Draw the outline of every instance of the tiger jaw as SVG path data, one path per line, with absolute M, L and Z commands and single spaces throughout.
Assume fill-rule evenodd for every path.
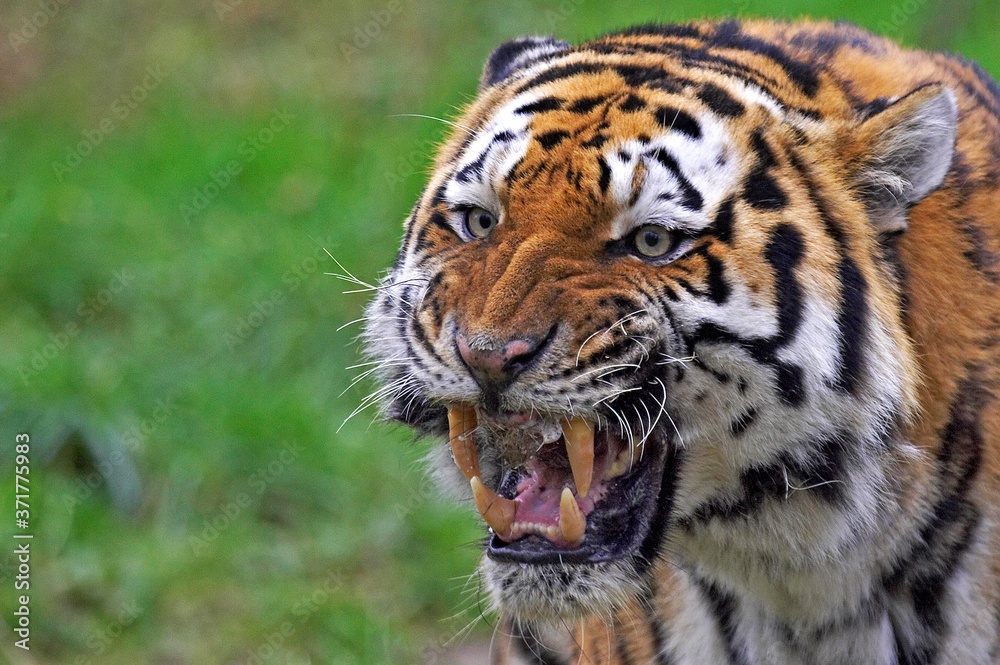
M 591 563 L 625 559 L 640 549 L 656 517 L 664 444 L 652 437 L 643 438 L 630 433 L 620 436 L 581 417 L 541 418 L 520 414 L 506 417 L 500 422 L 466 404 L 453 404 L 448 410 L 450 447 L 459 470 L 469 480 L 476 507 L 493 534 L 486 548 L 487 556 L 495 562 L 524 564 Z M 486 445 L 506 451 L 495 491 L 483 481 L 477 446 Z
M 449 408 L 448 413 L 451 448 L 458 467 L 470 481 L 477 509 L 495 534 L 505 542 L 510 542 L 530 533 L 540 535 L 559 545 L 580 545 L 584 539 L 586 520 L 578 502 L 586 500 L 593 477 L 594 455 L 594 428 L 583 419 L 576 417 L 560 421 L 561 437 L 565 444 L 566 455 L 570 465 L 578 499 L 567 485 L 560 494 L 558 519 L 556 524 L 547 524 L 531 521 L 517 521 L 518 502 L 498 495 L 482 483 L 474 437 L 474 431 L 477 421 L 475 410 L 463 405 Z M 608 479 L 622 474 L 630 451 L 621 449 L 608 471 L 613 470 L 615 475 L 607 474 Z M 543 436 L 543 446 L 547 437 Z

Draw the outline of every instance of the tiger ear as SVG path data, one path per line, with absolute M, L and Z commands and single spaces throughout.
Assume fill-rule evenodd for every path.
M 891 233 L 906 230 L 908 208 L 923 199 L 942 184 L 953 162 L 958 115 L 954 93 L 943 85 L 931 84 L 916 89 L 868 118 L 855 128 L 849 143 L 853 149 L 848 161 L 855 169 L 855 184 L 867 205 L 871 219 L 880 233 Z
M 544 58 L 569 49 L 570 45 L 551 36 L 542 37 L 538 36 L 525 36 L 505 42 L 499 46 L 492 52 L 485 65 L 480 84 L 481 90 L 495 85 L 508 77 L 517 70 L 523 68 Z

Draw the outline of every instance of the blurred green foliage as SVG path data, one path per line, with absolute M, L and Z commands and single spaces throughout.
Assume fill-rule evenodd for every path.
M 392 261 L 404 217 L 420 189 L 443 124 L 401 113 L 448 117 L 474 97 L 481 63 L 499 41 L 525 33 L 551 33 L 575 42 L 626 24 L 725 15 L 794 17 L 809 14 L 854 21 L 917 46 L 955 49 L 1000 74 L 1000 6 L 993 1 L 841 0 L 818 6 L 805 0 L 676 2 L 569 0 L 560 2 L 458 3 L 385 0 L 354 4 L 238 0 L 145 2 L 18 0 L 0 6 L 0 428 L 4 513 L 0 538 L 11 543 L 14 432 L 32 436 L 32 651 L 12 649 L 13 636 L 0 629 L 0 655 L 14 663 L 358 663 L 451 662 L 468 624 L 472 643 L 489 639 L 492 621 L 483 618 L 474 569 L 479 532 L 468 511 L 439 500 L 417 464 L 427 446 L 362 414 L 340 427 L 372 386 L 348 388 L 357 356 L 353 339 L 367 294 L 347 294 L 328 252 L 359 277 L 371 281 Z M 0 604 L 9 625 L 14 561 L 6 546 L 0 561 Z

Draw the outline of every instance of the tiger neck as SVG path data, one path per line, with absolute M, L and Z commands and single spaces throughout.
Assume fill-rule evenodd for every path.
M 903 525 L 912 525 L 923 489 L 914 470 L 922 456 L 915 448 L 897 439 L 865 443 L 843 430 L 833 430 L 829 434 L 775 448 L 785 451 L 767 457 L 767 461 L 747 465 L 732 455 L 727 443 L 690 436 L 682 453 L 673 517 L 676 527 L 668 549 L 695 579 L 741 598 L 766 615 L 821 625 L 833 618 L 869 612 L 894 561 L 892 553 L 907 550 L 917 534 Z

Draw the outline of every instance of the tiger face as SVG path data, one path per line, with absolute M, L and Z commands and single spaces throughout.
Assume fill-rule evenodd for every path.
M 882 459 L 887 435 L 914 416 L 918 375 L 912 345 L 904 327 L 894 240 L 905 231 L 907 210 L 939 187 L 951 165 L 956 125 L 955 96 L 944 86 L 928 84 L 860 110 L 823 76 L 766 53 L 741 50 L 735 41 L 712 58 L 705 54 L 706 28 L 690 35 L 638 29 L 575 47 L 551 39 L 527 38 L 501 45 L 486 64 L 478 100 L 467 109 L 440 153 L 428 187 L 408 219 L 400 255 L 368 311 L 367 349 L 380 366 L 386 415 L 442 442 L 432 462 L 438 476 L 475 505 L 489 529 L 480 572 L 499 611 L 522 619 L 563 619 L 610 613 L 649 593 L 656 565 L 668 559 L 731 577 L 755 564 L 741 554 L 751 549 L 776 572 L 812 557 L 845 557 L 884 528 L 876 498 L 893 483 Z

